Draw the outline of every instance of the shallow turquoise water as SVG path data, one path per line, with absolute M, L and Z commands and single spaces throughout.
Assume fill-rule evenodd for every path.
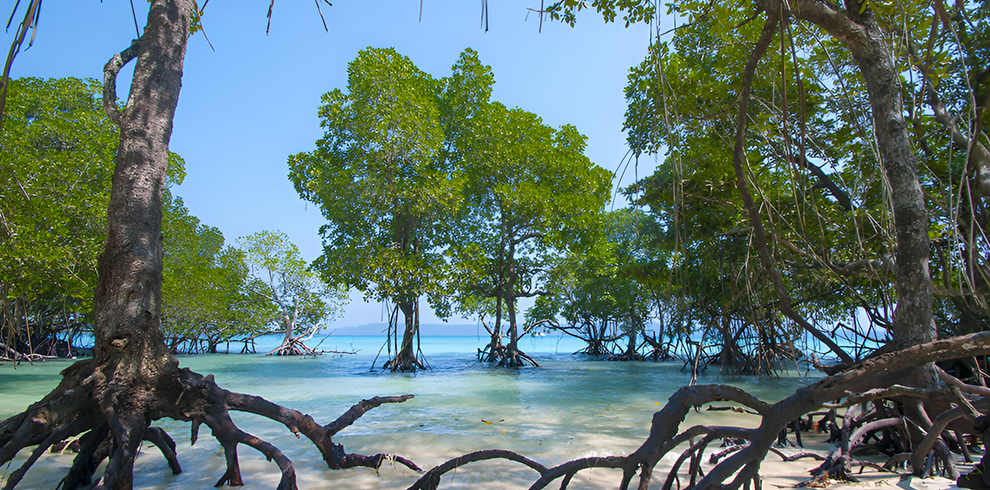
M 460 353 L 474 354 L 489 342 L 488 334 L 482 330 L 475 335 L 453 336 L 425 336 L 421 338 L 420 346 L 428 361 L 443 354 Z M 375 356 L 380 350 L 383 356 L 387 353 L 384 336 L 347 336 L 329 335 L 327 336 L 314 336 L 306 345 L 323 350 L 352 352 L 356 350 L 359 354 Z M 542 336 L 523 336 L 518 342 L 521 350 L 528 353 L 553 354 L 570 354 L 581 350 L 585 344 L 581 341 L 569 336 L 555 335 L 546 335 Z M 262 354 L 278 346 L 281 341 L 280 336 L 267 336 L 258 339 L 256 351 Z M 230 344 L 229 352 L 240 352 L 242 344 Z
M 424 338 L 422 347 L 433 370 L 411 374 L 392 374 L 369 369 L 383 337 L 329 338 L 320 348 L 359 351 L 356 355 L 309 358 L 278 358 L 259 355 L 205 355 L 180 357 L 181 364 L 203 374 L 212 373 L 220 385 L 229 390 L 255 394 L 309 414 L 325 425 L 362 399 L 378 395 L 415 394 L 415 398 L 404 403 L 384 405 L 370 412 L 335 437 L 348 451 L 372 454 L 381 452 L 402 454 L 426 469 L 460 454 L 487 448 L 513 449 L 547 465 L 587 455 L 627 454 L 638 447 L 647 436 L 652 415 L 676 389 L 690 382 L 689 373 L 681 372 L 681 363 L 607 362 L 570 354 L 581 346 L 569 340 L 540 337 L 524 339 L 521 347 L 536 358 L 541 368 L 503 369 L 479 363 L 474 354 L 483 341 L 473 337 Z M 304 439 L 298 441 L 284 427 L 253 415 L 233 414 L 239 427 L 279 446 L 294 461 L 302 488 L 407 488 L 418 475 L 401 467 L 372 470 L 358 469 L 334 472 L 325 468 L 316 449 Z M 135 483 L 138 488 L 209 488 L 223 472 L 222 452 L 205 427 L 195 447 L 188 444 L 189 424 L 160 421 L 177 441 L 185 473 L 173 477 L 157 451 L 149 448 L 138 460 Z M 58 383 L 58 372 L 69 364 L 66 360 L 14 367 L 10 364 L 0 366 L 0 417 L 10 416 L 42 397 Z M 443 488 L 526 488 L 535 478 L 535 473 L 507 463 L 483 463 L 463 468 Z M 720 377 L 714 372 L 701 376 L 698 382 L 736 384 L 768 402 L 779 400 L 811 381 L 792 371 L 776 378 Z M 240 448 L 246 488 L 271 488 L 278 479 L 278 469 L 250 448 Z M 47 456 L 21 488 L 53 488 L 71 462 L 71 456 Z M 756 422 L 727 412 L 703 412 L 690 415 L 688 423 L 723 424 Z M 590 476 L 586 488 L 595 488 L 599 482 Z M 617 481 L 614 472 L 600 477 Z M 584 488 L 580 479 L 569 488 Z

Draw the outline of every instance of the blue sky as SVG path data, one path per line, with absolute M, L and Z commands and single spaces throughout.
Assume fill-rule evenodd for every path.
M 186 160 L 187 180 L 175 191 L 202 222 L 219 228 L 231 244 L 239 237 L 262 230 L 280 230 L 288 234 L 309 261 L 316 258 L 322 249 L 317 229 L 324 221 L 316 207 L 300 199 L 287 179 L 286 159 L 290 154 L 312 150 L 321 134 L 317 112 L 321 94 L 346 85 L 346 65 L 365 47 L 393 47 L 434 77 L 446 76 L 463 48 L 476 49 L 482 62 L 491 66 L 496 80 L 492 99 L 538 114 L 552 127 L 571 123 L 589 138 L 587 154 L 592 161 L 615 172 L 627 151 L 622 125 L 625 102 L 623 93 L 629 68 L 644 60 L 651 35 L 647 25 L 604 24 L 600 16 L 583 11 L 575 28 L 545 20 L 540 34 L 538 17 L 527 9 L 541 6 L 538 0 L 492 0 L 488 8 L 488 32 L 481 25 L 481 0 L 423 0 L 422 22 L 419 18 L 420 2 L 412 0 L 332 0 L 332 7 L 320 2 L 329 32 L 325 31 L 313 1 L 276 0 L 270 32 L 266 35 L 268 1 L 212 0 L 203 21 L 213 51 L 202 34 L 193 35 L 188 48 L 182 87 L 170 147 Z M 136 35 L 129 2 L 118 0 L 45 0 L 34 46 L 18 55 L 10 76 L 102 78 L 102 67 L 113 54 L 125 48 Z M 381 307 L 362 302 L 357 294 L 336 326 L 347 326 L 380 321 Z M 136 0 L 138 24 L 143 28 L 148 2 Z M 118 97 L 126 97 L 130 77 L 122 74 L 118 81 Z M 653 160 L 639 162 L 638 177 L 652 173 Z M 632 183 L 634 169 L 630 168 L 622 184 Z M 13 37 L 14 28 L 5 33 L 6 46 Z M 423 316 L 424 324 L 437 321 L 431 314 Z M 9 13 L 15 1 L 4 2 Z

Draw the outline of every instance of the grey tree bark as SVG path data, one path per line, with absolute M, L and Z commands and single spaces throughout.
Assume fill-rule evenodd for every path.
M 882 32 L 869 8 L 862 9 L 859 1 L 848 2 L 847 9 L 817 0 L 796 0 L 789 14 L 820 27 L 845 45 L 857 63 L 866 84 L 882 166 L 890 187 L 897 246 L 895 257 L 895 274 L 897 301 L 893 324 L 891 351 L 936 340 L 936 332 L 932 315 L 932 284 L 929 268 L 930 253 L 928 215 L 918 175 L 916 156 L 912 149 L 903 110 L 902 87 Z M 780 9 L 779 2 L 767 2 L 767 9 Z

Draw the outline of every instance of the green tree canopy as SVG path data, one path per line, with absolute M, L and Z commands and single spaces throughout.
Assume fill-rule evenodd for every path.
M 93 293 L 96 280 L 96 261 L 104 236 L 105 216 L 117 144 L 117 129 L 106 116 L 101 103 L 102 88 L 98 82 L 71 79 L 28 79 L 11 80 L 3 140 L 3 178 L 0 188 L 0 284 L 3 301 L 4 333 L 26 344 L 27 325 L 37 339 L 63 333 L 66 340 L 91 326 Z M 214 349 L 218 342 L 252 334 L 265 304 L 249 305 L 243 291 L 246 268 L 236 250 L 225 246 L 219 230 L 201 224 L 179 200 L 166 191 L 164 210 L 164 268 L 163 323 L 175 349 L 188 340 L 183 349 L 196 350 L 195 343 L 206 339 L 208 351 Z M 184 162 L 176 154 L 169 154 L 168 185 L 180 184 L 184 175 Z
M 357 288 L 375 299 L 392 301 L 405 317 L 402 345 L 388 366 L 399 371 L 422 367 L 411 348 L 418 329 L 416 310 L 419 298 L 425 294 L 434 305 L 442 309 L 446 300 L 439 293 L 445 264 L 441 252 L 451 219 L 461 202 L 463 179 L 459 162 L 464 126 L 480 102 L 487 101 L 492 81 L 489 68 L 480 64 L 473 50 L 463 52 L 450 77 L 438 80 L 416 68 L 412 61 L 390 49 L 366 49 L 349 64 L 347 92 L 336 89 L 324 95 L 320 114 L 325 132 L 314 152 L 297 154 L 289 158 L 290 177 L 301 196 L 319 205 L 328 223 L 321 228 L 325 250 L 315 265 L 325 279 Z
M 100 101 L 101 86 L 93 80 L 28 78 L 11 80 L 7 104 L 7 119 L 2 137 L 2 172 L 0 178 L 0 273 L 5 298 L 24 296 L 31 298 L 52 291 L 89 302 L 95 278 L 95 258 L 100 248 L 116 144 L 117 130 L 104 115 Z
M 585 139 L 572 125 L 555 129 L 545 125 L 538 116 L 520 109 L 509 109 L 496 101 L 486 105 L 472 121 L 470 134 L 465 145 L 466 202 L 452 248 L 460 307 L 467 312 L 495 317 L 491 343 L 487 349 L 487 360 L 509 365 L 520 365 L 528 356 L 521 357 L 517 345 L 519 334 L 516 311 L 516 298 L 545 294 L 542 284 L 549 261 L 554 257 L 569 250 L 592 245 L 599 230 L 601 213 L 609 196 L 611 173 L 595 165 L 584 155 Z M 510 337 L 507 346 L 501 343 L 503 314 L 508 318 L 504 331 Z
M 849 341 L 862 347 L 889 341 L 892 349 L 934 339 L 936 323 L 946 334 L 984 329 L 990 317 L 982 291 L 987 290 L 986 195 L 990 195 L 990 152 L 981 128 L 989 122 L 978 59 L 985 49 L 986 2 L 949 5 L 925 2 L 833 4 L 814 0 L 803 0 L 778 8 L 755 2 L 679 2 L 668 5 L 667 14 L 677 14 L 684 23 L 651 48 L 648 58 L 630 73 L 627 120 L 631 146 L 637 154 L 669 150 L 660 172 L 670 198 L 665 212 L 679 255 L 704 246 L 692 237 L 693 216 L 710 193 L 734 185 L 737 197 L 715 200 L 735 208 L 741 218 L 699 238 L 713 249 L 731 233 L 742 233 L 749 244 L 734 261 L 732 275 L 755 301 L 745 323 L 754 324 L 764 311 L 776 310 L 788 319 L 766 316 L 768 332 L 796 323 L 824 342 L 833 337 L 821 331 L 864 311 L 870 319 L 868 329 L 856 329 Z M 549 10 L 571 23 L 578 8 L 591 7 L 611 18 L 622 14 L 629 21 L 648 20 L 658 13 L 650 2 L 568 1 L 556 2 Z M 853 360 L 835 347 L 830 349 L 846 362 Z M 760 267 L 743 266 L 758 257 Z M 688 264 L 683 279 L 697 269 Z
M 170 349 L 195 352 L 201 348 L 200 342 L 205 342 L 202 350 L 215 353 L 219 343 L 250 338 L 267 332 L 276 314 L 274 305 L 248 290 L 248 270 L 243 251 L 226 244 L 222 233 L 216 228 L 205 225 L 189 213 L 180 198 L 165 198 L 163 209 L 164 256 L 163 261 L 162 324 Z
M 96 282 L 96 258 L 101 246 L 118 132 L 105 115 L 100 101 L 101 86 L 93 80 L 24 78 L 10 81 L 5 123 L 0 140 L 0 286 L 4 337 L 0 343 L 21 344 L 33 350 L 34 344 L 61 330 L 69 335 L 91 323 L 92 292 Z
M 545 319 L 551 320 L 556 329 L 587 342 L 584 353 L 595 355 L 618 354 L 611 358 L 625 360 L 642 359 L 638 352 L 639 337 L 646 329 L 654 310 L 650 281 L 640 279 L 639 274 L 648 263 L 651 252 L 646 245 L 646 222 L 650 218 L 641 211 L 630 208 L 624 208 L 604 214 L 604 241 L 588 253 L 568 253 L 554 263 L 547 280 L 550 294 L 538 297 L 535 306 L 525 313 L 529 324 Z M 614 348 L 624 336 L 626 344 L 619 353 Z
M 250 268 L 250 277 L 247 284 L 248 293 L 262 299 L 275 314 L 268 318 L 271 333 L 284 333 L 282 344 L 268 354 L 273 355 L 314 355 L 319 353 L 302 343 L 317 332 L 324 322 L 328 322 L 340 313 L 340 306 L 346 301 L 346 290 L 336 285 L 330 285 L 320 280 L 317 274 L 301 256 L 297 248 L 283 232 L 262 231 L 239 239 L 240 250 Z

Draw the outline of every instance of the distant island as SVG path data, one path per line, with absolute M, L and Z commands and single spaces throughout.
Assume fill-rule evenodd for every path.
M 420 331 L 422 336 L 452 336 L 483 337 L 487 338 L 489 334 L 481 325 L 473 324 L 420 324 Z M 324 330 L 325 333 L 331 333 L 335 336 L 374 336 L 385 335 L 388 324 L 385 322 L 375 322 L 356 326 L 340 327 L 329 327 Z

